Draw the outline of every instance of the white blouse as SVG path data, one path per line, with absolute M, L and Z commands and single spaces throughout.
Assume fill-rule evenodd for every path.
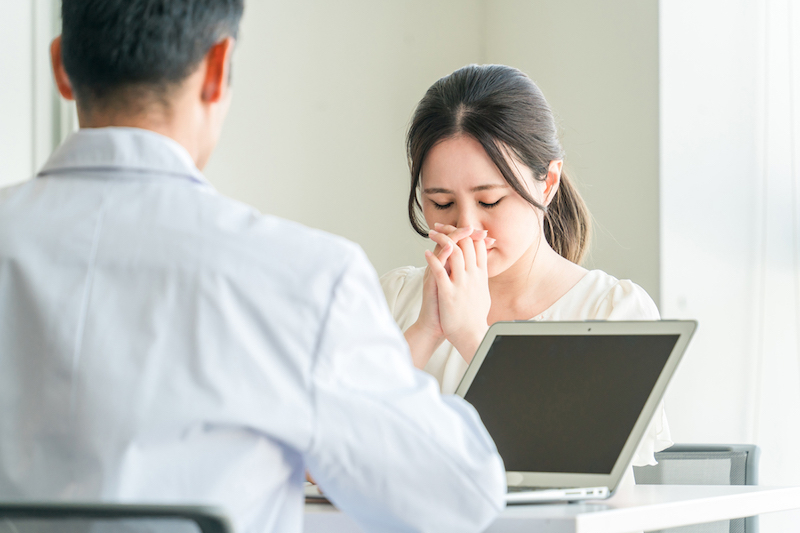
M 657 307 L 644 289 L 629 280 L 619 280 L 600 270 L 591 270 L 572 288 L 545 311 L 530 319 L 539 321 L 620 320 L 658 320 L 660 316 Z M 402 267 L 392 270 L 381 277 L 381 284 L 393 317 L 403 332 L 417 320 L 421 309 L 424 268 Z M 434 353 L 424 369 L 436 378 L 443 394 L 451 394 L 455 392 L 469 365 L 447 340 Z M 656 461 L 653 454 L 673 445 L 662 402 L 632 461 L 633 466 L 654 465 Z

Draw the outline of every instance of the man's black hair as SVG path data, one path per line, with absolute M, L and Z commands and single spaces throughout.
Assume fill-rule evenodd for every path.
M 62 61 L 80 106 L 88 110 L 97 105 L 102 107 L 135 104 L 131 99 L 140 100 L 144 97 L 155 97 L 163 101 L 168 90 L 181 82 L 196 69 L 210 48 L 217 42 L 227 37 L 236 37 L 243 10 L 243 0 L 62 0 Z

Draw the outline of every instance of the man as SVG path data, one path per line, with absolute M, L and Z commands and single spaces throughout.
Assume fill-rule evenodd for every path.
M 62 96 L 76 99 L 81 128 L 57 150 L 34 180 L 0 191 L 0 469 L 0 500 L 82 500 L 210 503 L 226 507 L 238 531 L 292 532 L 301 530 L 303 473 L 307 468 L 330 498 L 368 531 L 479 531 L 492 521 L 503 504 L 504 471 L 493 444 L 474 411 L 460 399 L 439 396 L 435 380 L 413 369 L 403 338 L 386 309 L 375 273 L 358 247 L 342 239 L 269 216 L 217 194 L 200 173 L 212 152 L 228 107 L 230 62 L 242 10 L 242 0 L 63 0 L 63 33 L 51 46 L 54 76 Z

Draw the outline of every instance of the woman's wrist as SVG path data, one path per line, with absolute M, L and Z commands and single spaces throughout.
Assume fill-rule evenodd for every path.
M 471 362 L 488 330 L 488 325 L 482 327 L 474 328 L 460 335 L 447 339 L 456 349 L 461 355 L 467 363 Z
M 418 321 L 413 324 L 405 331 L 404 335 L 409 346 L 414 366 L 421 369 L 427 364 L 434 352 L 442 343 L 445 339 L 444 335 L 436 332 L 433 328 L 428 327 L 424 324 Z

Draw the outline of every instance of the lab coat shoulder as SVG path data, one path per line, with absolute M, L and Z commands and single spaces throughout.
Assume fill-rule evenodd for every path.
M 149 222 L 156 227 L 147 239 L 147 258 L 156 258 L 165 263 L 159 268 L 182 271 L 173 278 L 179 285 L 171 290 L 187 301 L 185 318 L 200 339 L 194 358 L 217 369 L 214 381 L 216 387 L 223 387 L 230 409 L 248 415 L 247 423 L 299 451 L 307 449 L 310 444 L 314 421 L 312 374 L 318 360 L 320 338 L 342 277 L 355 267 L 366 277 L 371 267 L 359 246 L 343 238 L 270 215 L 265 215 L 246 205 L 203 190 L 195 191 L 195 197 L 182 204 L 186 188 L 175 199 L 152 201 Z M 134 247 L 129 241 L 124 250 L 117 247 L 107 260 L 117 262 Z M 159 212 L 159 205 L 180 206 L 180 218 Z M 288 406 L 285 410 L 253 409 L 255 405 Z M 354 321 L 364 316 L 352 311 Z M 155 194 L 170 194 L 162 189 Z M 142 231 L 131 237 L 137 240 Z
M 195 242 L 181 245 L 188 248 L 192 263 L 200 266 L 208 276 L 216 277 L 240 298 L 251 300 L 253 305 L 269 307 L 271 316 L 278 314 L 283 318 L 300 321 L 307 333 L 319 326 L 329 305 L 334 287 L 349 264 L 354 261 L 367 262 L 364 253 L 358 245 L 338 236 L 269 214 L 262 214 L 252 207 L 217 194 L 199 190 L 199 199 L 191 205 L 192 215 L 185 218 L 196 226 L 182 233 Z
M 276 271 L 294 280 L 340 272 L 354 256 L 364 255 L 358 245 L 342 237 L 269 214 L 263 214 L 251 206 L 219 195 L 208 195 L 200 191 L 203 202 L 198 202 L 198 217 L 203 225 L 200 235 L 228 249 L 233 256 L 247 258 L 249 262 L 238 265 L 273 274 Z

